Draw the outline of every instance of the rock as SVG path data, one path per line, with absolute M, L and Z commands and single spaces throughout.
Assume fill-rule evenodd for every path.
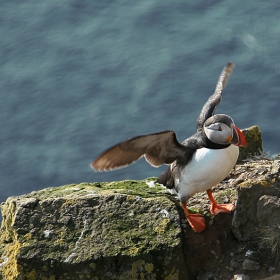
M 260 208 L 264 201 L 263 199 L 259 202 L 260 198 L 265 195 L 270 196 L 280 197 L 280 191 L 279 187 L 280 181 L 280 165 L 279 161 L 266 159 L 258 161 L 250 161 L 242 166 L 237 166 L 238 177 L 234 180 L 238 182 L 237 188 L 238 198 L 232 222 L 232 226 L 233 232 L 237 239 L 241 241 L 247 241 L 257 237 L 258 233 L 255 229 L 261 226 L 263 221 L 261 208 Z M 260 206 L 258 211 L 258 201 Z M 277 212 L 274 217 L 278 216 Z M 264 211 L 269 211 L 268 208 Z
M 240 267 L 240 266 L 239 262 L 232 260 L 231 260 L 230 264 L 233 269 L 236 269 Z
M 273 225 L 278 224 L 280 223 L 280 199 L 278 196 L 274 196 L 264 195 L 259 198 L 257 205 L 257 219 L 259 224 L 263 226 L 269 226 Z
M 276 224 L 265 226 L 266 225 L 257 227 L 258 236 L 257 240 L 259 241 L 258 244 L 261 249 L 270 249 L 271 253 L 272 254 L 278 257 L 279 257 L 280 251 L 280 226 L 278 223 Z M 270 270 L 273 269 L 271 266 Z
M 253 270 L 260 270 L 260 266 L 259 262 L 254 261 L 250 259 L 245 259 L 243 263 L 243 269 L 246 270 L 252 271 Z
M 4 279 L 137 279 L 188 279 L 188 273 L 182 250 L 180 219 L 174 199 L 158 186 L 151 188 L 143 181 L 123 181 L 125 182 L 69 185 L 57 188 L 50 188 L 18 197 L 10 197 L 2 206 L 3 218 L 1 239 L 2 255 L 2 261 L 1 268 Z
M 260 259 L 259 254 L 258 252 L 252 250 L 248 250 L 247 252 L 246 250 L 245 257 L 245 258 L 249 258 L 247 259 L 258 261 Z
M 245 137 L 246 138 L 247 146 L 246 148 L 241 147 L 240 150 L 238 161 L 239 162 L 243 161 L 245 159 L 249 158 L 253 156 L 257 156 L 261 155 L 263 151 L 262 144 L 261 132 L 258 127 L 259 126 L 252 126 L 252 127 L 244 129 L 241 130 Z
M 212 272 L 208 272 L 200 274 L 199 274 L 197 278 L 197 280 L 218 280 Z
M 221 214 L 210 219 L 206 216 L 207 230 L 200 234 L 194 233 L 185 218 L 184 213 L 177 199 L 170 195 L 165 189 L 158 185 L 147 184 L 143 181 L 123 181 L 108 183 L 86 183 L 69 185 L 56 188 L 50 188 L 18 197 L 12 197 L 2 204 L 3 219 L 1 240 L 2 254 L 0 268 L 5 279 L 30 279 L 45 279 L 92 279 L 133 279 L 188 279 L 196 277 L 200 272 L 207 271 L 208 267 L 213 267 L 216 271 L 216 266 L 227 261 L 225 253 L 230 247 L 235 249 L 236 243 L 231 234 L 231 224 L 232 214 Z M 207 195 L 203 193 L 203 199 L 198 202 L 203 203 L 208 200 Z M 222 277 L 215 276 L 215 279 L 225 279 Z
M 278 275 L 271 276 L 267 278 L 263 278 L 259 280 L 280 280 L 280 274 L 276 274 Z
M 235 276 L 234 274 L 234 279 L 237 280 L 250 280 L 250 277 L 248 275 L 240 274 L 236 274 Z

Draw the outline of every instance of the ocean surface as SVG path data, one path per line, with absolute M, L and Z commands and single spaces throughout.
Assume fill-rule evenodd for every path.
M 108 147 L 134 136 L 165 130 L 174 130 L 180 142 L 194 133 L 196 120 L 203 105 L 214 90 L 221 71 L 228 61 L 235 62 L 235 67 L 224 94 L 223 99 L 216 112 L 229 114 L 240 129 L 258 125 L 262 133 L 264 150 L 272 156 L 280 152 L 279 108 L 280 104 L 280 1 L 248 1 L 234 0 L 216 1 L 150 0 L 134 1 L 58 0 L 38 1 L 32 0 L 10 1 L 2 0 L 0 4 L 0 107 L 1 126 L 0 181 L 0 201 L 5 201 L 8 196 L 14 196 L 45 188 L 72 183 L 136 179 L 141 179 L 161 174 L 167 166 L 154 169 L 143 158 L 127 168 L 112 172 L 94 173 L 89 166 L 92 160 Z

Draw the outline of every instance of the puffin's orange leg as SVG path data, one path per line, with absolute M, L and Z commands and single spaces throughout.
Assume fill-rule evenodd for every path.
M 203 216 L 199 214 L 190 214 L 186 207 L 186 203 L 181 203 L 182 206 L 184 210 L 185 214 L 186 217 L 190 225 L 195 232 L 199 233 L 203 231 L 206 227 L 205 220 Z
M 212 194 L 212 190 L 210 189 L 206 191 L 208 192 L 207 193 L 211 204 L 210 209 L 210 213 L 213 215 L 215 215 L 221 212 L 225 212 L 227 213 L 233 210 L 236 207 L 232 204 L 218 204 L 215 200 Z

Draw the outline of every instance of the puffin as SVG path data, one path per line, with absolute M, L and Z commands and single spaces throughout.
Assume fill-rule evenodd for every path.
M 205 219 L 202 215 L 195 213 L 190 213 L 187 208 L 187 201 L 194 195 L 199 192 L 206 191 L 210 201 L 210 213 L 213 215 L 223 212 L 228 213 L 234 209 L 234 204 L 218 204 L 213 197 L 211 188 L 216 185 L 227 177 L 235 165 L 237 161 L 239 153 L 239 147 L 246 147 L 246 140 L 239 128 L 235 126 L 233 119 L 229 116 L 225 114 L 215 114 L 215 111 L 221 100 L 222 94 L 234 66 L 233 62 L 229 62 L 223 69 L 218 80 L 215 90 L 204 105 L 200 113 L 196 123 L 196 133 L 185 140 L 181 143 L 178 142 L 174 131 L 169 130 L 143 135 L 137 136 L 117 144 L 106 150 L 93 161 L 90 166 L 96 172 L 109 171 L 125 167 L 144 156 L 147 162 L 154 167 L 158 167 L 164 164 L 168 165 L 167 170 L 159 176 L 156 182 L 165 186 L 166 188 L 175 190 L 178 196 L 186 218 L 195 233 L 199 233 L 206 229 Z

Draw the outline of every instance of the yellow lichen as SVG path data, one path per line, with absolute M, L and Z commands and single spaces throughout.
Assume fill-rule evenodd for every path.
M 15 221 L 16 203 L 12 202 L 13 203 L 7 203 L 2 206 L 3 219 L 2 224 L 2 233 L 1 240 L 5 245 L 5 241 L 9 241 L 3 249 L 2 255 L 6 257 L 8 261 L 2 268 L 2 274 L 4 279 L 17 279 L 19 273 L 22 269 L 22 267 L 18 265 L 17 259 L 16 257 L 21 247 L 20 243 L 17 238 L 17 235 L 13 227 L 14 221 Z
M 63 204 L 66 205 L 76 205 L 77 203 L 77 199 L 66 199 Z
M 143 268 L 144 263 L 145 265 L 145 261 L 141 259 L 138 260 L 132 263 L 132 272 L 131 279 L 137 279 L 139 274 L 138 272 L 140 269 L 140 272 Z
M 27 280 L 36 280 L 37 279 L 36 274 L 36 273 L 35 269 L 30 270 L 32 271 L 26 273 L 25 276 Z
M 242 187 L 247 187 L 251 185 L 249 181 L 246 181 L 241 183 L 237 186 Z
M 19 275 L 19 271 L 23 270 L 22 269 L 22 267 L 18 265 L 16 258 L 17 253 L 19 250 L 19 243 L 17 242 L 15 242 L 13 246 L 6 246 L 5 250 L 8 258 L 8 262 L 6 264 L 2 269 L 3 280 L 4 279 L 17 279 L 17 278 Z
M 152 263 L 148 263 L 146 264 L 145 265 L 145 270 L 149 273 L 151 273 L 154 267 Z
M 163 279 L 166 280 L 175 280 L 179 279 L 179 275 L 176 273 L 172 273 L 168 275 Z
M 261 180 L 259 183 L 264 186 L 267 187 L 271 186 L 270 185 L 270 183 L 269 182 L 265 180 Z
M 24 238 L 26 240 L 31 240 L 32 238 L 32 234 L 30 232 L 26 234 L 25 233 Z
M 65 244 L 66 240 L 62 238 L 60 239 L 58 239 L 54 241 L 54 243 L 60 245 Z M 61 233 L 61 235 L 64 235 L 64 233 Z
M 24 231 L 18 232 L 14 229 L 15 219 L 20 217 L 21 212 L 16 209 L 22 207 L 20 198 L 15 200 L 9 200 L 3 205 L 2 210 L 4 209 L 2 230 L 5 232 L 2 237 L 3 254 L 2 255 L 5 262 L 2 267 L 3 273 L 3 279 L 17 279 L 21 278 L 30 280 L 38 278 L 45 280 L 54 280 L 58 277 L 65 279 L 69 279 L 73 276 L 68 274 L 61 275 L 60 270 L 56 276 L 37 276 L 41 273 L 44 274 L 49 271 L 55 266 L 55 262 L 47 264 L 42 262 L 41 270 L 29 265 L 30 263 L 25 262 L 25 254 L 32 255 L 32 249 L 34 245 L 31 241 L 40 243 L 37 249 L 43 248 L 45 241 L 49 244 L 47 252 L 43 251 L 43 257 L 48 256 L 51 258 L 56 259 L 61 257 L 61 252 L 69 251 L 76 244 L 84 245 L 80 243 L 80 237 L 88 238 L 87 232 L 77 239 L 79 231 L 65 224 L 56 228 L 55 222 L 50 221 L 43 218 L 38 220 L 38 224 L 42 224 L 41 228 L 35 230 L 31 233 L 32 225 Z M 108 213 L 108 220 L 111 221 L 111 216 L 117 221 L 108 227 L 104 226 L 102 233 L 106 237 L 109 227 L 114 228 L 109 233 L 110 237 L 117 241 L 115 246 L 109 247 L 110 256 L 117 256 L 120 249 L 122 254 L 133 256 L 134 263 L 126 264 L 130 266 L 130 276 L 125 273 L 121 276 L 125 279 L 156 279 L 158 273 L 152 273 L 158 270 L 156 262 L 145 263 L 145 260 L 141 259 L 137 261 L 137 255 L 150 248 L 154 249 L 159 243 L 163 243 L 170 232 L 173 232 L 173 226 L 170 220 L 161 216 L 159 218 L 158 209 L 153 208 L 151 212 L 147 213 L 143 210 L 139 211 L 132 207 L 128 213 L 132 213 L 133 217 L 127 214 L 127 220 L 115 219 L 118 213 Z M 162 193 L 157 190 L 149 188 L 145 182 L 140 184 L 136 182 L 113 182 L 110 187 L 116 186 L 117 189 L 103 190 L 109 192 L 110 196 L 114 193 L 125 193 L 129 191 L 125 201 L 121 199 L 125 206 L 129 207 L 140 197 L 147 200 L 147 207 L 154 204 L 153 200 L 159 200 L 155 203 L 162 203 L 161 207 L 165 209 L 170 203 L 169 199 L 165 198 L 161 198 Z M 66 187 L 60 187 L 37 192 L 31 196 L 39 199 L 38 210 L 39 212 L 50 204 L 50 214 L 56 215 L 60 208 L 64 210 L 68 207 L 80 203 L 78 194 L 71 198 L 70 195 L 66 197 L 64 192 L 62 198 L 60 195 L 61 191 L 67 191 Z M 77 271 L 76 278 L 98 280 L 98 277 L 93 277 L 92 274 L 99 275 L 100 267 L 91 261 L 88 266 L 88 272 L 82 271 Z M 46 227 L 54 233 L 49 238 L 43 238 Z M 92 192 L 101 193 L 100 189 L 95 190 L 93 184 L 86 187 Z M 23 247 L 29 243 L 31 247 L 30 251 Z M 84 256 L 81 250 L 81 255 L 76 256 L 82 260 Z M 149 219 L 150 215 L 154 215 L 156 219 Z M 88 224 L 80 231 L 84 233 Z M 141 240 L 137 238 L 142 231 Z M 146 235 L 151 239 L 146 242 Z M 112 272 L 109 277 L 116 277 Z M 157 239 L 153 244 L 153 238 Z M 52 197 L 55 199 L 53 203 Z
M 42 269 L 44 271 L 48 271 L 48 268 L 45 264 Z
M 127 195 L 126 200 L 130 202 L 135 201 L 136 197 L 137 196 L 131 195 Z
M 132 256 L 137 255 L 137 254 L 139 250 L 139 248 L 135 247 L 129 247 L 129 249 L 127 251 L 128 254 Z
M 167 229 L 170 222 L 170 220 L 168 219 L 163 219 L 160 224 L 156 227 L 155 227 L 154 231 L 158 233 L 159 234 L 163 234 Z
M 1 241 L 9 242 L 13 238 L 14 232 L 11 226 L 12 225 L 14 224 L 16 208 L 16 203 L 12 202 L 13 203 L 7 201 L 6 203 L 1 205 L 1 207 L 3 218 L 1 226 L 2 231 L 1 234 Z

